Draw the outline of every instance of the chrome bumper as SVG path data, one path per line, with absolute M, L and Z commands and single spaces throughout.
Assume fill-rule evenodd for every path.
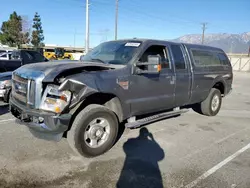
M 58 141 L 62 138 L 64 132 L 67 131 L 70 123 L 71 118 L 71 114 L 66 114 L 58 115 L 53 113 L 45 112 L 28 108 L 26 106 L 18 104 L 13 98 L 10 98 L 9 106 L 10 108 L 10 113 L 17 118 L 16 121 L 19 124 L 27 126 L 30 130 L 30 131 L 35 137 L 47 140 L 51 140 Z

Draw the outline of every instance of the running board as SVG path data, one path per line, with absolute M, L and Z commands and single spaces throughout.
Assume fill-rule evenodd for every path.
M 181 110 L 176 110 L 168 112 L 166 112 L 158 114 L 151 116 L 141 119 L 137 120 L 133 122 L 129 122 L 125 124 L 125 127 L 128 128 L 137 128 L 145 124 L 153 122 L 159 120 L 170 117 L 182 114 L 188 112 L 188 109 L 183 109 Z

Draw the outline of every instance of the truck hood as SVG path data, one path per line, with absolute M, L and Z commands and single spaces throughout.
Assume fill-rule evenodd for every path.
M 53 82 L 54 80 L 58 75 L 68 71 L 72 72 L 73 75 L 75 71 L 76 73 L 80 71 L 89 71 L 104 70 L 122 68 L 124 67 L 124 65 L 104 64 L 105 63 L 92 62 L 72 61 L 64 61 L 52 62 L 48 61 L 50 62 L 35 63 L 27 65 L 25 65 L 15 70 L 15 72 L 23 77 L 28 78 L 33 78 L 37 76 L 35 75 L 39 75 L 43 74 L 44 79 L 42 80 L 45 82 Z

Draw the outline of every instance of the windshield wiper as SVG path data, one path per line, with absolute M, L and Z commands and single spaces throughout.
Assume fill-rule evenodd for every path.
M 98 61 L 102 63 L 107 64 L 102 60 L 97 58 L 93 58 L 93 60 L 91 57 L 91 61 Z

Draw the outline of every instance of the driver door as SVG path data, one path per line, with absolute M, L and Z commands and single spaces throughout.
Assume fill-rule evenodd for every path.
M 161 55 L 161 62 L 162 68 L 159 74 L 155 74 L 147 73 L 141 74 L 137 74 L 131 75 L 130 92 L 131 90 L 130 98 L 131 98 L 130 102 L 131 106 L 131 115 L 137 115 L 159 111 L 171 108 L 174 106 L 174 97 L 175 83 L 172 79 L 174 78 L 174 71 L 172 67 L 169 55 L 168 44 L 155 44 L 153 45 L 149 45 L 140 57 L 139 62 L 147 62 L 147 57 L 150 55 Z

